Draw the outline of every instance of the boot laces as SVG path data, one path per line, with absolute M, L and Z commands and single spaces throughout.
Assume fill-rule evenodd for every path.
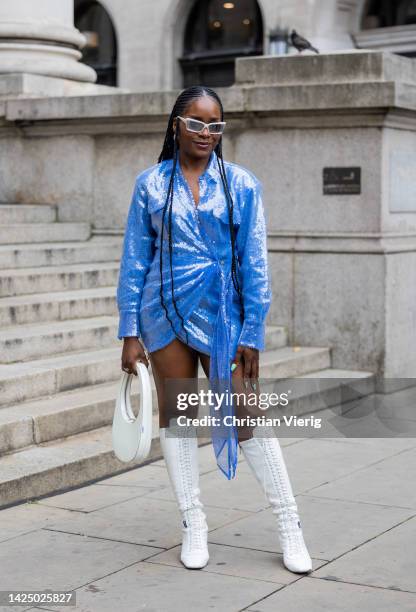
M 199 508 L 195 508 L 187 511 L 184 514 L 183 525 L 188 530 L 189 540 L 189 545 L 190 549 L 204 549 L 206 546 L 206 533 L 207 529 L 206 527 L 205 516 Z
M 287 546 L 287 550 L 289 554 L 298 555 L 305 553 L 305 548 L 301 526 L 300 520 L 297 514 L 288 512 L 285 521 L 285 531 Z
M 297 505 L 291 493 L 286 486 L 286 480 L 282 475 L 283 467 L 275 447 L 263 441 L 265 453 L 264 470 L 263 478 L 267 467 L 270 471 L 276 493 L 280 498 L 277 502 L 273 511 L 278 515 L 278 523 L 285 542 L 285 547 L 289 555 L 303 555 L 306 551 L 306 547 L 304 543 L 300 520 L 297 510 Z

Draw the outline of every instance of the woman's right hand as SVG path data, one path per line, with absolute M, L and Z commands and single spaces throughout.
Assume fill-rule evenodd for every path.
M 143 362 L 148 369 L 149 363 L 144 349 L 137 337 L 125 337 L 124 340 L 121 359 L 122 365 L 121 364 L 122 370 L 129 374 L 133 374 L 137 376 L 136 362 L 139 361 Z

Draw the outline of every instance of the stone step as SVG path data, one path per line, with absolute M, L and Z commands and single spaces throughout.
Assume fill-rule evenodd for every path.
M 36 243 L 49 241 L 54 242 L 86 240 L 90 237 L 91 231 L 90 224 L 85 222 L 60 222 L 42 223 L 37 223 L 0 224 L 0 244 L 19 244 L 36 242 Z
M 29 324 L 36 325 L 43 322 L 60 321 L 106 315 L 114 315 L 117 311 L 115 286 L 92 288 L 58 292 L 34 294 L 0 298 L 0 327 Z
M 57 208 L 55 205 L 23 204 L 1 203 L 0 206 L 0 215 L 1 223 L 9 225 L 17 224 L 40 223 L 54 223 L 57 219 Z
M 16 325 L 15 336 L 19 340 L 21 325 L 30 324 L 34 326 L 43 323 L 49 323 L 53 321 L 66 321 L 92 317 L 118 315 L 116 299 L 116 287 L 107 286 L 88 289 L 81 289 L 68 291 L 34 294 L 0 298 L 0 328 Z M 285 327 L 274 325 L 266 326 L 265 340 L 266 350 L 286 346 L 287 342 L 287 331 Z
M 7 407 L 30 400 L 54 395 L 61 392 L 117 380 L 120 375 L 122 342 L 118 341 L 117 345 L 113 348 L 74 352 L 21 363 L 0 365 L 0 407 Z M 260 353 L 261 376 L 265 378 L 287 378 L 330 367 L 329 349 L 302 347 L 294 352 L 289 346 Z
M 87 484 L 103 478 L 121 473 L 141 464 L 136 461 L 124 463 L 117 459 L 112 449 L 111 425 L 105 427 L 24 449 L 0 458 L 0 509 L 8 506 L 74 487 Z M 155 414 L 153 424 L 153 432 L 151 448 L 146 462 L 161 458 L 158 428 L 158 419 Z
M 95 385 L 61 393 L 36 400 L 29 401 L 0 410 L 0 454 L 23 447 L 78 433 L 111 423 L 121 372 L 119 370 L 118 379 L 114 382 Z M 149 372 L 151 376 L 151 383 L 154 394 L 153 399 L 155 412 L 157 405 L 157 399 L 151 366 L 149 364 Z M 133 398 L 138 398 L 138 386 L 134 382 L 138 379 L 133 379 L 131 391 Z M 205 375 L 200 364 L 198 375 L 201 379 L 205 379 Z M 272 341 L 274 333 L 268 333 L 268 342 Z
M 329 368 L 331 364 L 330 349 L 327 347 L 311 347 L 287 346 L 282 348 L 266 351 L 262 353 L 260 359 L 261 377 L 266 379 L 271 378 L 284 379 L 299 376 L 311 372 Z
M 26 361 L 42 357 L 46 355 L 57 355 L 63 353 L 63 346 L 66 352 L 82 350 L 89 348 L 93 349 L 106 347 L 118 341 L 117 337 L 119 318 L 118 313 L 114 316 L 108 315 L 94 316 L 94 300 L 90 301 L 87 311 L 91 316 L 58 320 L 54 320 L 51 312 L 53 309 L 58 317 L 61 304 L 54 302 L 54 294 L 41 295 L 45 321 L 40 323 L 34 322 L 7 326 L 2 329 L 0 340 L 0 347 L 1 363 L 13 363 L 17 361 Z M 266 348 L 271 349 L 285 346 L 287 339 L 286 331 L 282 326 L 267 326 L 266 343 Z M 71 311 L 77 310 L 80 315 L 80 305 L 74 292 L 64 292 L 59 294 L 64 300 L 66 314 L 71 316 Z M 103 301 L 107 309 L 117 313 L 116 296 L 116 288 L 107 288 L 107 299 Z M 10 306 L 9 315 L 16 317 L 16 310 L 14 306 Z M 19 296 L 23 304 L 22 308 L 25 313 L 23 298 L 28 301 L 31 296 Z M 3 298 L 0 302 L 0 314 L 4 303 L 9 298 Z M 38 311 L 36 304 L 32 305 L 32 316 Z M 112 308 L 108 298 L 108 293 L 112 298 Z M 17 302 L 14 297 L 11 301 Z M 52 315 L 47 318 L 48 312 Z
M 119 318 L 118 314 L 114 316 L 99 316 L 58 321 L 51 320 L 46 322 L 15 325 L 3 328 L 0 337 L 0 350 L 1 360 L 3 364 L 28 361 L 48 355 L 57 355 L 66 352 L 102 348 L 120 343 L 117 337 Z M 286 335 L 283 329 L 274 325 L 268 332 L 266 342 L 266 348 L 271 350 L 285 345 Z
M 100 316 L 94 317 L 61 321 L 53 321 L 37 324 L 18 325 L 1 329 L 0 350 L 1 360 L 3 364 L 28 361 L 41 358 L 45 355 L 57 355 L 74 351 L 104 348 L 121 342 L 117 339 L 118 323 L 118 316 Z
M 5 298 L 23 294 L 48 293 L 58 291 L 63 291 L 116 285 L 118 280 L 119 262 L 93 262 L 89 263 L 79 263 L 70 265 L 50 266 L 15 269 L 0 269 L 0 295 Z
M 289 407 L 283 406 L 283 414 L 292 414 L 297 415 L 312 414 L 333 406 L 338 406 L 346 402 L 374 393 L 376 389 L 376 377 L 373 372 L 346 370 L 331 368 L 325 368 L 304 374 L 282 379 L 275 378 L 267 379 L 262 375 L 260 379 L 261 392 L 289 393 Z M 270 416 L 278 416 L 281 411 L 279 406 L 269 411 Z
M 54 440 L 101 427 L 112 423 L 116 399 L 120 381 L 121 371 L 117 381 L 60 393 L 49 397 L 26 402 L 0 410 L 0 455 L 12 452 L 21 448 Z M 296 392 L 291 395 L 291 402 L 296 401 L 295 414 L 299 415 L 339 404 L 341 397 L 346 398 L 345 386 L 340 396 L 341 380 L 344 386 L 346 379 L 352 379 L 350 399 L 356 394 L 365 395 L 374 392 L 374 377 L 372 373 L 325 369 L 292 379 L 290 387 Z M 134 377 L 131 388 L 132 407 L 137 414 L 140 393 L 138 382 Z M 273 381 L 272 386 L 262 383 L 261 392 L 278 391 L 277 385 L 287 388 L 287 381 Z M 153 394 L 153 413 L 157 414 L 157 396 L 151 367 L 149 368 L 150 377 Z M 198 374 L 199 380 L 207 380 L 200 365 Z
M 12 364 L 0 364 L 0 407 L 9 406 L 37 398 L 51 396 L 61 392 L 73 389 L 81 389 L 87 386 L 113 381 L 119 377 L 120 371 L 122 342 L 118 341 L 118 346 L 97 350 L 81 351 L 39 359 L 27 362 Z
M 92 386 L 61 393 L 41 399 L 25 402 L 9 408 L 1 408 L 0 413 L 0 455 L 25 447 L 50 441 L 95 429 L 112 423 L 116 399 L 122 374 L 120 370 L 117 381 Z M 140 398 L 138 379 L 133 377 L 131 388 L 131 399 L 133 409 L 137 415 L 139 398 Z M 153 412 L 157 415 L 157 396 L 153 376 L 150 377 L 153 394 Z M 148 371 L 151 375 L 151 366 Z
M 11 269 L 29 267 L 52 266 L 59 266 L 71 264 L 95 262 L 120 261 L 122 241 L 121 237 L 106 237 L 105 241 L 99 240 L 95 237 L 85 241 L 53 242 L 43 242 L 32 244 L 14 244 L 0 245 L 0 269 L 7 268 Z
M 112 449 L 111 424 L 88 431 L 50 441 L 36 444 L 0 457 L 0 507 L 4 507 L 66 490 L 124 472 L 140 464 L 139 462 L 123 463 L 117 460 Z M 326 388 L 319 393 L 320 406 L 324 408 L 335 405 L 339 398 L 336 392 L 340 385 L 340 378 L 355 380 L 354 386 L 358 394 L 372 393 L 375 387 L 371 383 L 373 374 L 368 372 L 357 372 L 325 369 L 308 373 L 308 378 L 318 378 L 327 382 Z M 50 429 L 43 419 L 47 419 L 46 412 L 42 415 L 41 409 L 35 416 L 26 416 L 40 437 L 57 426 L 57 417 L 60 411 L 58 407 L 51 418 L 52 422 Z M 145 462 L 162 458 L 159 441 L 158 426 L 158 417 L 154 413 L 152 443 L 150 453 Z M 304 399 L 305 407 L 312 408 L 310 398 L 306 395 Z M 88 424 L 92 425 L 95 418 L 100 418 L 97 409 Z M 111 411 L 107 409 L 106 419 L 111 416 Z M 321 405 L 323 394 L 326 399 L 324 406 Z M 4 427 L 7 419 L 3 419 L 0 428 Z M 72 409 L 67 402 L 67 411 Z M 23 419 L 24 409 L 19 414 Z M 54 433 L 61 431 L 58 426 Z M 361 388 L 357 385 L 361 378 Z M 108 389 L 103 388 L 104 395 Z M 72 410 L 76 409 L 75 401 Z M 77 418 L 82 418 L 79 412 Z M 63 402 L 61 409 L 65 409 Z

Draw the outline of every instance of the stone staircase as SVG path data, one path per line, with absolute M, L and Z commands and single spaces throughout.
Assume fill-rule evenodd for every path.
M 121 237 L 91 237 L 89 224 L 57 222 L 57 211 L 53 205 L 0 205 L 0 508 L 85 484 L 137 467 L 137 463 L 123 464 L 114 457 L 111 442 L 111 427 L 116 395 L 121 373 L 120 362 L 122 343 L 117 339 L 118 315 L 116 304 L 116 290 L 122 241 Z M 340 378 L 353 378 L 362 382 L 358 393 L 363 394 L 374 392 L 373 373 L 336 370 L 331 368 L 330 347 L 288 347 L 286 329 L 278 326 L 267 326 L 266 351 L 261 354 L 261 378 L 313 377 L 329 379 L 324 393 L 326 405 L 337 405 Z M 160 457 L 157 416 L 157 398 L 152 377 L 154 408 L 153 441 L 148 461 Z M 311 393 L 300 398 L 306 412 L 314 406 Z M 138 402 L 138 385 L 135 379 L 132 386 L 132 402 Z M 201 368 L 198 376 L 205 378 Z M 316 395 L 322 400 L 322 392 Z

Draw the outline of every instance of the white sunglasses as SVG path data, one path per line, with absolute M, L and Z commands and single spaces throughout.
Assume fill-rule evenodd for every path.
M 184 122 L 186 126 L 187 131 L 198 133 L 202 132 L 207 126 L 209 134 L 222 134 L 225 128 L 226 122 L 215 122 L 207 124 L 199 120 L 191 118 L 184 118 L 178 115 L 177 118 Z

